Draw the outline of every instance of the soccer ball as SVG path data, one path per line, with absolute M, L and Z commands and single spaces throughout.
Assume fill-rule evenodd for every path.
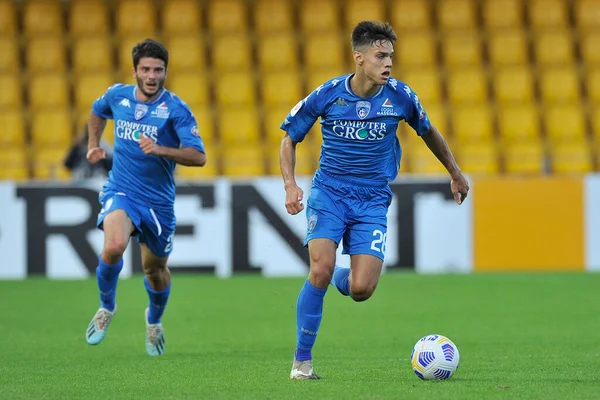
M 453 376 L 459 365 L 459 352 L 455 344 L 448 338 L 444 336 L 436 334 L 432 334 L 421 338 L 415 345 L 412 351 L 411 358 L 411 362 L 413 370 L 418 377 L 424 380 L 446 380 Z

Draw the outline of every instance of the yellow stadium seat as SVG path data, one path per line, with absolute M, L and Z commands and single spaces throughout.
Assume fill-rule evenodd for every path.
M 26 47 L 27 68 L 29 72 L 48 71 L 65 71 L 66 61 L 65 44 L 61 37 L 55 37 L 35 37 L 30 39 Z
M 311 35 L 305 38 L 304 43 L 304 49 L 305 63 L 308 69 L 327 69 L 331 68 L 335 69 L 339 69 L 344 65 L 343 46 L 340 36 L 336 33 L 324 33 L 319 35 Z
M 497 145 L 493 142 L 487 142 L 485 143 L 469 144 L 458 146 L 456 152 L 457 161 L 462 171 L 468 174 L 497 174 L 500 170 L 499 165 L 498 150 Z
M 476 17 L 475 2 L 472 0 L 444 0 L 436 4 L 438 22 L 442 29 L 455 29 L 476 28 Z
M 32 76 L 29 80 L 28 88 L 29 100 L 30 106 L 35 110 L 43 108 L 59 108 L 66 107 L 70 104 L 69 99 L 69 83 L 65 74 L 61 73 L 41 73 Z
M 496 100 L 501 104 L 529 103 L 534 99 L 533 79 L 532 72 L 528 66 L 514 66 L 498 69 L 493 75 L 493 84 Z
M 534 29 L 547 28 L 553 28 L 566 27 L 568 23 L 566 4 L 565 0 L 530 0 L 527 4 L 528 6 L 530 23 Z
M 200 135 L 205 145 L 209 144 L 212 146 L 216 142 L 215 138 L 214 125 L 214 121 L 212 107 L 206 105 L 200 104 L 190 104 L 189 106 L 193 113 L 197 123 Z
M 445 34 L 442 39 L 442 53 L 444 62 L 447 67 L 454 68 L 461 68 L 467 66 L 474 66 L 481 65 L 482 61 L 481 45 L 479 36 L 476 31 L 463 31 L 461 32 Z
M 118 47 L 118 64 L 119 74 L 122 76 L 132 76 L 133 66 L 132 51 L 135 45 L 145 39 L 145 37 L 140 35 L 139 36 L 135 36 L 120 38 L 117 45 Z M 169 46 L 169 64 L 173 63 L 172 62 L 171 57 L 172 50 Z
M 163 31 L 166 36 L 186 34 L 195 34 L 202 26 L 201 9 L 198 2 L 195 0 L 169 0 L 171 1 L 165 2 L 161 14 Z
M 18 41 L 13 38 L 7 37 L 0 37 L 0 73 L 12 73 L 20 71 L 20 61 L 19 56 Z
M 5 108 L 19 108 L 22 104 L 22 93 L 21 80 L 19 75 L 13 74 L 4 74 L 0 76 L 0 88 L 3 88 L 0 91 L 0 109 Z
M 188 104 L 201 105 L 203 106 L 209 104 L 209 96 L 208 92 L 210 79 L 209 80 L 204 71 L 197 71 L 193 72 L 176 72 L 169 76 L 164 85 Z
M 453 130 L 453 136 L 460 145 L 467 143 L 490 142 L 492 139 L 492 119 L 491 112 L 488 105 L 476 105 L 465 107 L 457 107 L 452 110 L 451 119 Z
M 28 36 L 35 36 L 58 35 L 63 34 L 63 29 L 62 6 L 60 1 L 56 0 L 31 0 L 24 3 L 24 13 L 23 17 L 24 33 Z
M 442 97 L 441 92 L 441 80 L 437 68 L 433 67 L 434 68 L 415 68 L 402 70 L 402 80 L 412 89 L 417 93 L 423 105 L 424 105 L 430 102 L 440 102 Z
M 454 104 L 468 104 L 481 103 L 487 101 L 488 94 L 487 91 L 487 77 L 484 71 L 480 68 L 470 68 L 466 67 L 459 70 L 455 70 L 449 73 L 448 78 L 448 92 L 449 100 Z
M 523 21 L 523 0 L 487 0 L 481 3 L 484 22 L 486 27 L 493 29 L 516 28 L 521 28 Z
M 116 2 L 115 19 L 116 31 L 119 36 L 129 36 L 139 34 L 144 34 L 151 33 L 156 31 L 156 11 L 152 0 L 121 0 Z
M 600 3 L 596 0 L 577 0 L 574 8 L 574 12 L 576 24 L 579 28 L 584 30 L 593 29 L 600 30 Z
M 545 159 L 544 150 L 540 141 L 529 142 L 517 143 L 506 146 L 503 150 L 505 171 L 511 174 L 539 174 L 544 172 Z
M 282 105 L 269 107 L 264 110 L 264 127 L 266 135 L 266 141 L 269 146 L 278 146 L 285 133 L 280 127 L 292 108 L 290 107 Z
M 341 77 L 346 73 L 340 68 L 336 69 L 331 69 L 308 71 L 307 74 L 307 88 L 309 91 L 308 95 L 318 87 L 328 81 L 334 78 Z
M 316 170 L 315 154 L 313 153 L 312 148 L 303 142 L 296 145 L 296 160 L 294 173 L 296 177 L 303 176 L 310 176 L 314 174 Z M 268 164 L 269 172 L 270 175 L 281 176 L 279 150 L 279 145 L 273 146 L 269 146 L 266 152 Z
M 77 0 L 71 2 L 69 9 L 69 32 L 72 37 L 77 38 L 84 36 L 93 36 L 97 35 L 102 36 L 108 35 L 110 26 L 109 21 L 109 12 L 106 2 L 99 0 Z
M 339 27 L 339 23 L 338 16 L 340 11 L 336 0 L 303 0 L 302 5 L 299 9 L 301 27 L 304 32 L 311 34 L 316 34 L 324 32 L 335 32 Z
M 390 7 L 391 20 L 393 25 L 396 29 L 405 31 L 424 30 L 430 29 L 431 23 L 431 12 L 429 2 L 418 0 L 405 0 L 401 1 L 395 1 L 391 2 Z
M 260 146 L 244 147 L 240 147 L 224 150 L 221 156 L 223 167 L 223 171 L 225 176 L 237 178 L 247 178 L 264 175 L 266 174 L 264 151 Z
M 371 20 L 382 21 L 386 19 L 384 11 L 384 4 L 382 0 L 372 0 L 368 1 L 360 0 L 347 0 L 343 2 L 345 24 L 348 31 L 352 30 L 360 21 Z
M 293 70 L 285 72 L 275 72 L 262 75 L 262 85 L 261 83 L 264 104 L 268 106 L 281 105 L 287 105 L 290 109 L 301 97 L 302 92 L 301 83 L 301 79 L 299 73 Z
M 416 174 L 448 174 L 445 168 L 427 146 L 423 140 L 408 128 L 409 130 L 408 134 L 401 139 L 401 145 L 403 149 L 402 162 L 402 167 L 406 166 L 406 170 L 402 172 L 410 172 Z
M 594 105 L 589 111 L 589 112 L 591 119 L 592 134 L 593 134 L 595 143 L 600 145 L 600 105 Z M 600 150 L 600 146 L 598 149 Z
M 294 25 L 292 15 L 293 15 L 292 6 L 293 3 L 287 0 L 258 0 L 254 2 L 253 9 L 254 23 L 255 29 L 260 35 L 269 34 L 273 34 L 291 31 Z
M 28 169 L 28 161 L 27 152 L 25 148 L 21 146 L 16 147 L 3 147 L 3 150 L 0 154 L 0 180 L 13 180 L 22 181 L 27 180 L 29 174 Z
M 219 34 L 237 32 L 245 32 L 247 29 L 247 12 L 245 2 L 242 0 L 220 0 L 218 1 L 212 1 L 208 3 L 208 20 L 211 33 L 215 34 Z
M 538 64 L 543 66 L 548 65 L 560 65 L 573 63 L 573 46 L 571 34 L 569 30 L 553 30 L 551 31 L 544 31 L 537 33 L 535 39 L 533 40 L 534 44 L 535 57 Z
M 508 105 L 498 110 L 498 119 L 499 131 L 504 144 L 526 143 L 540 140 L 540 120 L 537 108 L 531 104 L 524 104 L 513 106 Z
M 31 135 L 33 147 L 37 149 L 54 147 L 57 148 L 68 149 L 72 143 L 73 135 L 73 129 L 70 110 L 67 108 L 56 108 L 47 110 L 39 111 L 32 115 L 31 126 Z
M 580 40 L 581 55 L 584 63 L 589 66 L 592 65 L 600 65 L 600 31 L 595 31 L 583 34 Z
M 488 51 L 490 63 L 494 66 L 519 65 L 524 65 L 528 63 L 528 59 L 527 40 L 523 30 L 519 29 L 506 30 L 492 31 L 488 40 Z
M 82 74 L 77 77 L 74 86 L 74 92 L 75 100 L 74 104 L 80 112 L 87 112 L 91 110 L 92 104 L 95 100 L 103 95 L 107 90 L 110 87 L 114 84 L 113 78 L 111 73 L 92 73 L 88 74 Z
M 181 165 L 177 165 L 175 171 L 176 177 L 182 180 L 189 181 L 197 181 L 208 180 L 216 177 L 219 175 L 218 170 L 218 157 L 210 151 L 207 162 L 203 167 L 189 167 Z
M 248 72 L 228 73 L 218 74 L 215 80 L 216 85 L 215 92 L 217 103 L 222 106 L 228 106 L 232 105 L 245 106 L 253 105 L 256 99 L 254 81 L 253 75 Z
M 540 72 L 540 88 L 542 100 L 547 103 L 567 103 L 579 100 L 580 96 L 579 81 L 576 71 L 571 67 L 567 67 L 561 68 L 557 67 Z
M 168 41 L 169 61 L 168 69 L 172 71 L 178 71 L 187 70 L 196 72 L 206 64 L 204 48 L 204 42 L 202 38 L 194 35 L 172 36 Z
M 64 160 L 67 154 L 68 149 L 60 148 L 42 148 L 34 150 L 33 155 L 33 177 L 42 180 L 69 180 L 71 176 L 70 172 L 64 165 Z
M 413 31 L 400 34 L 397 43 L 395 47 L 394 62 L 400 65 L 403 69 L 406 67 L 414 67 L 433 66 L 437 65 L 437 53 L 436 40 L 432 32 L 426 31 Z
M 441 103 L 427 103 L 421 102 L 429 118 L 431 124 L 435 126 L 439 132 L 440 132 L 446 137 L 448 134 L 447 113 L 446 106 Z M 410 132 L 410 134 L 414 134 L 414 132 Z
M 234 107 L 224 108 L 219 111 L 218 121 L 217 125 L 220 133 L 221 143 L 228 149 L 238 147 L 243 149 L 249 146 L 260 144 L 261 141 L 258 110 L 253 106 L 247 107 Z
M 286 70 L 298 67 L 298 52 L 297 35 L 292 33 L 281 33 L 276 35 L 260 37 L 257 44 L 257 52 L 260 65 L 263 70 Z
M 0 109 L 0 146 L 3 150 L 9 147 L 14 147 L 23 146 L 25 142 L 25 133 L 23 116 L 20 109 Z
M 218 71 L 251 70 L 251 44 L 247 35 L 243 34 L 236 34 L 234 35 L 228 35 L 218 36 L 213 39 L 211 43 L 212 51 L 212 66 Z
M 595 104 L 600 104 L 600 68 L 596 68 L 594 69 L 589 69 L 587 72 L 584 85 L 586 91 L 589 99 Z
M 17 19 L 13 0 L 2 0 L 0 3 L 0 37 L 5 38 L 12 38 L 15 34 L 17 30 Z
M 74 40 L 72 47 L 72 63 L 76 73 L 95 71 L 101 71 L 105 72 L 112 71 L 114 65 L 112 47 L 110 38 L 99 35 L 97 36 L 85 36 Z
M 562 105 L 548 106 L 544 108 L 544 117 L 548 139 L 553 143 L 572 142 L 579 142 L 584 140 L 586 135 L 586 126 L 584 112 L 582 106 L 578 104 L 566 104 Z
M 550 154 L 553 173 L 564 174 L 578 174 L 587 173 L 592 171 L 592 158 L 589 143 L 583 142 L 574 142 L 561 144 L 550 148 Z

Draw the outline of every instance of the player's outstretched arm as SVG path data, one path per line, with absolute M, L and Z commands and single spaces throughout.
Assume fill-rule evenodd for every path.
M 430 129 L 422 135 L 422 138 L 432 152 L 450 173 L 452 179 L 451 183 L 451 187 L 456 203 L 460 205 L 466 199 L 469 189 L 469 185 L 458 165 L 446 141 L 440 132 L 432 124 Z
M 90 163 L 94 164 L 101 160 L 106 158 L 107 154 L 105 150 L 100 147 L 100 140 L 103 132 L 107 123 L 106 119 L 101 117 L 97 115 L 92 111 L 89 118 L 88 123 L 88 147 L 87 158 Z
M 169 159 L 181 165 L 188 166 L 204 166 L 206 163 L 206 154 L 192 147 L 174 148 L 159 145 L 155 143 L 148 137 L 141 137 L 139 143 L 139 145 L 145 154 L 149 155 L 153 155 Z
M 303 191 L 296 183 L 294 175 L 296 151 L 296 144 L 287 133 L 286 133 L 281 142 L 280 149 L 280 167 L 284 183 L 286 194 L 285 206 L 289 214 L 294 215 L 300 212 L 304 209 L 304 205 L 302 203 L 303 195 Z

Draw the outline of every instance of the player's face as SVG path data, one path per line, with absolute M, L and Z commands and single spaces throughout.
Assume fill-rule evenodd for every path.
M 394 52 L 392 43 L 389 41 L 381 41 L 368 48 L 367 52 L 362 54 L 362 67 L 365 74 L 369 79 L 377 84 L 382 85 L 386 84 L 391 74 L 392 62 L 392 57 Z
M 137 67 L 134 72 L 134 76 L 136 79 L 138 88 L 145 97 L 147 102 L 157 95 L 164 85 L 167 73 L 164 61 L 160 59 L 147 57 L 144 57 L 139 60 Z

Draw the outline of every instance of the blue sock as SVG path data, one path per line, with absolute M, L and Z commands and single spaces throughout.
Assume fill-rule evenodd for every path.
M 123 266 L 123 259 L 121 259 L 114 265 L 107 264 L 103 261 L 101 255 L 99 258 L 99 264 L 96 270 L 97 282 L 100 294 L 101 307 L 105 308 L 110 311 L 114 311 L 115 305 L 116 290 L 119 274 Z
M 170 294 L 171 284 L 170 282 L 169 285 L 165 290 L 161 291 L 156 291 L 152 289 L 149 283 L 144 276 L 144 284 L 148 293 L 149 297 L 148 323 L 153 324 L 157 324 L 161 322 L 161 318 L 164 312 Z
M 312 360 L 312 349 L 314 345 L 322 317 L 323 303 L 327 289 L 319 289 L 313 286 L 307 279 L 299 294 L 297 302 L 297 349 L 295 355 L 297 361 Z
M 348 296 L 350 293 L 349 280 L 350 268 L 344 268 L 336 266 L 335 267 L 332 279 L 332 284 L 336 287 L 339 292 L 345 296 Z

